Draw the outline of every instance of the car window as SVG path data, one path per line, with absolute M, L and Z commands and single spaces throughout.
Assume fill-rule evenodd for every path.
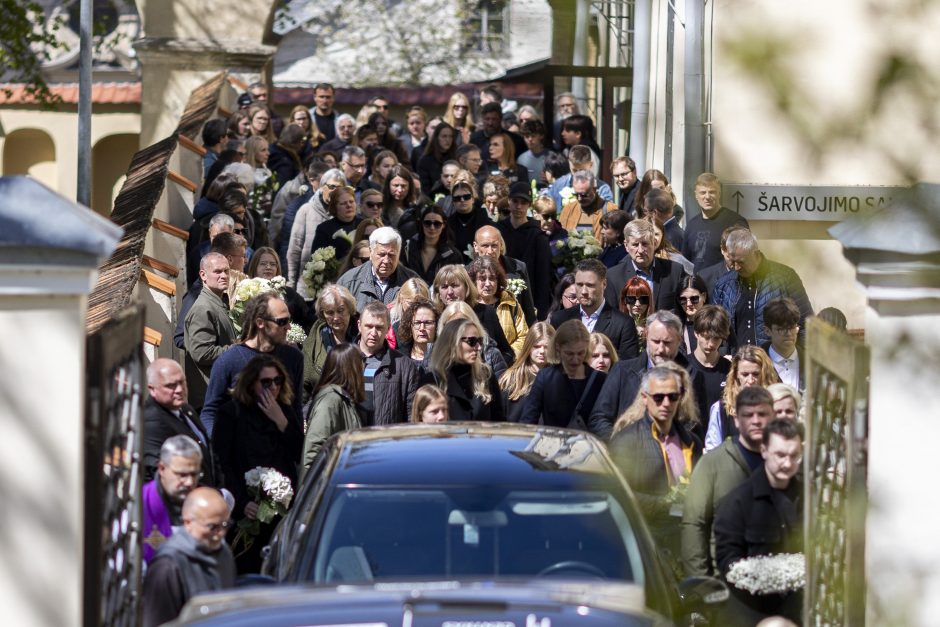
M 643 583 L 643 573 L 637 544 L 624 510 L 613 496 L 603 492 L 555 492 L 505 491 L 493 493 L 470 488 L 405 490 L 340 487 L 333 495 L 326 518 L 308 578 L 319 583 L 360 582 L 395 579 L 438 577 L 551 576 L 575 579 L 596 578 Z

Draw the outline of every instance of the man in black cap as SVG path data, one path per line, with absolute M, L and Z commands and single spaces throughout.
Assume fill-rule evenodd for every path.
M 528 216 L 532 202 L 531 189 L 528 183 L 519 181 L 510 186 L 510 212 L 509 217 L 499 221 L 496 225 L 506 242 L 506 254 L 524 262 L 530 276 L 532 297 L 536 308 L 536 315 L 539 320 L 545 320 L 551 301 L 551 279 L 552 275 L 551 254 L 548 238 L 541 229 L 538 221 Z

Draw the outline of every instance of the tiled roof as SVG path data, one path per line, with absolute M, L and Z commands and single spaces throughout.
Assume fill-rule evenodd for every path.
M 92 102 L 96 104 L 140 104 L 142 90 L 140 82 L 100 82 L 92 85 Z M 27 93 L 24 84 L 0 83 L 0 105 L 7 104 L 34 104 L 33 100 Z M 60 97 L 65 104 L 78 104 L 79 87 L 77 83 L 50 84 L 50 91 Z M 5 90 L 12 92 L 8 96 Z
M 466 94 L 471 94 L 481 85 L 463 84 L 444 88 L 435 86 L 419 87 L 351 88 L 337 87 L 335 91 L 335 104 L 340 105 L 359 105 L 364 104 L 374 97 L 381 96 L 388 99 L 394 106 L 409 106 L 413 105 L 432 106 L 446 106 L 453 92 L 460 91 Z M 273 92 L 274 104 L 284 105 L 301 103 L 310 104 L 314 103 L 314 91 L 312 85 L 283 84 L 275 84 Z M 543 91 L 542 85 L 527 83 L 502 83 L 503 95 L 507 98 L 541 98 Z

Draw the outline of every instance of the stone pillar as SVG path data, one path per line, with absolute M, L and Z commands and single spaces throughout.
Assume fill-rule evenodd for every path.
M 176 129 L 180 115 L 192 91 L 218 72 L 227 71 L 237 74 L 245 81 L 268 80 L 270 73 L 269 63 L 276 50 L 273 41 L 270 26 L 273 14 L 273 3 L 269 0 L 245 0 L 234 5 L 223 0 L 182 0 L 169 5 L 163 1 L 138 0 L 144 36 L 133 44 L 141 64 L 143 91 L 142 95 L 140 147 L 146 147 L 166 137 Z
M 112 223 L 25 176 L 0 177 L 0 328 L 4 329 L 0 350 L 0 442 L 0 555 L 0 600 L 6 625 L 81 626 L 82 614 L 84 420 L 85 324 L 87 297 L 94 284 L 98 265 L 112 253 L 122 231 Z
M 940 506 L 934 494 L 937 473 L 935 443 L 940 441 L 940 324 L 940 185 L 917 186 L 908 198 L 900 200 L 868 221 L 843 222 L 829 231 L 843 245 L 846 258 L 855 265 L 857 278 L 867 296 L 866 340 L 871 346 L 870 400 L 868 465 L 869 507 L 866 523 L 867 625 L 935 625 L 940 611 L 940 546 L 935 537 L 940 524 Z

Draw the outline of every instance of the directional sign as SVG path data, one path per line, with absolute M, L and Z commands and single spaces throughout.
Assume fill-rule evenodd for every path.
M 774 220 L 841 221 L 847 217 L 870 213 L 889 204 L 893 198 L 905 191 L 906 187 L 801 186 L 722 183 L 722 198 L 724 206 L 739 213 L 748 220 Z

